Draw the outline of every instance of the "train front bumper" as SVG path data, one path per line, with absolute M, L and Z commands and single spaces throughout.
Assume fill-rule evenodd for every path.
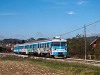
M 52 55 L 58 55 L 56 56 L 61 55 L 67 55 L 67 52 L 52 52 Z

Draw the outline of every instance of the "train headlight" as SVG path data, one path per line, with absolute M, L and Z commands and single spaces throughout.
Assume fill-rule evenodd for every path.
M 57 49 L 55 48 L 53 51 L 55 51 Z

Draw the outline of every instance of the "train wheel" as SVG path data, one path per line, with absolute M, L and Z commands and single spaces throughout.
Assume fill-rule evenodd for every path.
M 46 57 L 50 57 L 50 53 L 48 53 L 47 52 Z
M 54 55 L 54 58 L 58 58 L 58 56 Z
M 40 54 L 37 55 L 40 57 Z

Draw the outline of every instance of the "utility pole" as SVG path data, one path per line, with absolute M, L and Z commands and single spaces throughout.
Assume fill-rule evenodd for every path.
M 84 24 L 84 34 L 85 46 L 85 61 L 86 59 L 86 26 Z

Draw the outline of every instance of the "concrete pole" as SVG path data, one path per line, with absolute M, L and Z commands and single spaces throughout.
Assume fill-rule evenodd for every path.
M 87 56 L 86 55 L 86 47 L 87 49 L 86 44 L 87 46 L 86 41 L 86 26 L 84 24 L 84 33 L 85 45 L 85 61 Z

